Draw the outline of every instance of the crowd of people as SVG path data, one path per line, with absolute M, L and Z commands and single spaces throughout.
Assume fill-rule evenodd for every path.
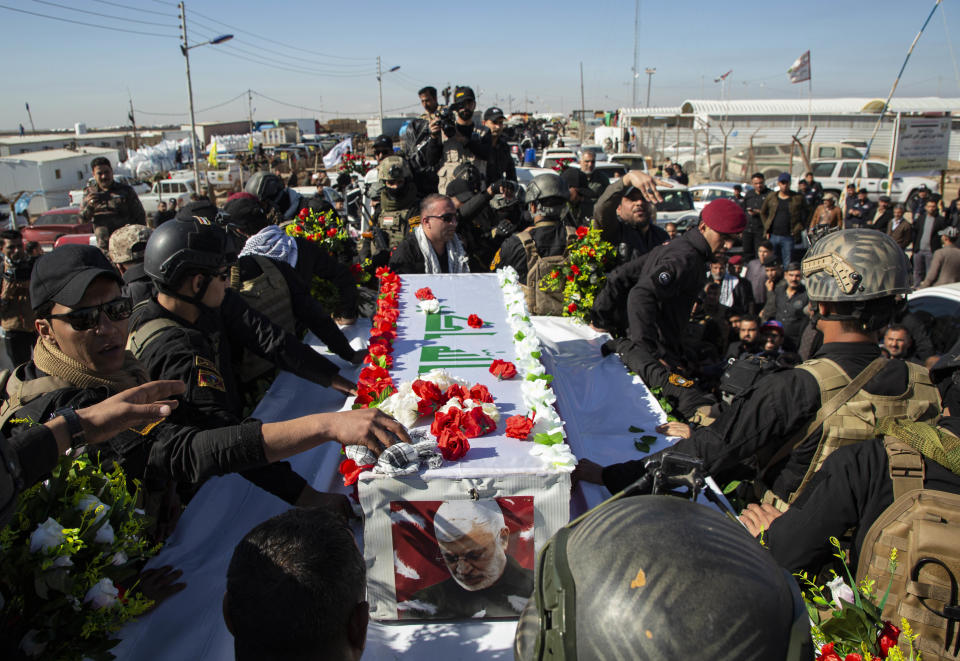
M 240 659 L 308 658 L 320 649 L 337 658 L 360 658 L 368 622 L 363 561 L 343 521 L 351 514 L 346 497 L 316 491 L 283 460 L 325 442 L 365 446 L 375 453 L 410 438 L 401 424 L 374 408 L 264 423 L 248 416 L 279 369 L 351 396 L 357 388 L 301 338 L 310 329 L 335 355 L 357 365 L 367 354 L 352 348 L 340 328 L 363 314 L 366 295 L 355 274 L 388 265 L 397 273 L 454 274 L 515 268 L 533 314 L 560 314 L 561 298 L 538 285 L 546 270 L 566 259 L 580 226 L 595 228 L 617 254 L 589 317 L 594 327 L 612 335 L 603 347 L 669 402 L 679 416 L 660 430 L 682 438 L 669 452 L 689 453 L 723 484 L 741 484 L 734 493 L 749 533 L 766 536 L 768 553 L 730 522 L 722 522 L 729 544 L 673 536 L 679 521 L 710 528 L 712 514 L 685 508 L 649 524 L 636 517 L 673 512 L 675 499 L 626 499 L 603 507 L 550 544 L 566 547 L 559 583 L 593 586 L 624 559 L 617 547 L 655 563 L 665 543 L 674 557 L 718 563 L 710 581 L 693 586 L 678 568 L 671 579 L 647 577 L 696 601 L 747 609 L 767 636 L 751 658 L 786 659 L 809 646 L 803 607 L 796 608 L 796 585 L 779 569 L 819 568 L 830 561 L 828 537 L 857 529 L 851 552 L 856 561 L 869 527 L 897 496 L 888 475 L 889 438 L 894 437 L 926 467 L 919 487 L 960 494 L 959 427 L 953 420 L 960 361 L 934 347 L 926 321 L 906 311 L 902 300 L 913 288 L 960 280 L 958 200 L 946 207 L 927 190 L 908 208 L 850 190 L 843 210 L 808 173 L 794 192 L 785 173 L 771 192 L 757 173 L 746 195 L 712 201 L 687 231 L 656 224 L 658 189 L 687 176 L 671 164 L 662 180 L 635 169 L 611 181 L 596 170 L 595 153 L 584 149 L 577 167 L 539 175 L 520 187 L 501 109 L 487 107 L 478 128 L 476 98 L 470 87 L 457 87 L 444 107 L 429 86 L 419 91 L 425 113 L 406 128 L 400 145 L 381 135 L 370 143 L 376 165 L 366 176 L 341 173 L 332 188 L 318 175 L 316 196 L 304 197 L 276 172 L 260 171 L 222 204 L 201 194 L 179 208 L 161 207 L 149 221 L 128 187 L 113 180 L 110 162 L 97 158 L 81 215 L 94 223 L 98 246 L 64 245 L 37 259 L 14 230 L 3 232 L 4 270 L 0 306 L 8 364 L 0 418 L 8 493 L 41 480 L 64 451 L 80 448 L 104 461 L 115 461 L 144 487 L 155 540 L 164 540 L 198 487 L 211 476 L 234 472 L 298 508 L 259 526 L 240 542 L 230 567 L 223 611 Z M 659 632 L 682 630 L 647 606 L 624 628 L 648 634 L 613 633 L 603 619 L 637 594 L 610 592 L 601 606 L 588 591 L 577 591 L 577 618 L 593 623 L 594 649 L 664 649 Z M 532 599 L 517 629 L 517 658 L 542 658 L 550 627 L 558 628 L 556 583 L 540 579 L 549 555 L 541 556 Z M 354 239 L 351 249 L 337 255 L 283 228 L 312 210 L 342 216 Z M 647 477 L 651 459 L 601 467 L 583 456 L 574 476 L 619 493 Z M 616 507 L 636 512 L 612 531 L 623 545 L 611 545 L 590 525 Z M 674 635 L 696 653 L 726 624 L 717 621 L 696 635 Z M 310 291 L 318 279 L 338 291 L 336 309 L 326 309 Z M 731 550 L 758 558 L 750 577 L 733 565 Z M 534 125 L 516 129 L 524 149 L 543 142 Z

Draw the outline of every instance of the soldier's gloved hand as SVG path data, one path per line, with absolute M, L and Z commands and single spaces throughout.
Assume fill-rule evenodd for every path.
M 503 220 L 499 222 L 494 231 L 494 237 L 506 239 L 514 234 L 515 230 L 513 223 L 508 220 Z
M 601 354 L 605 357 L 611 354 L 618 354 L 627 348 L 628 348 L 631 342 L 628 338 L 615 338 L 617 339 L 612 339 L 603 344 L 601 348 Z
M 358 365 L 362 364 L 365 358 L 368 354 L 368 349 L 359 349 L 354 351 L 353 356 L 348 359 L 353 365 Z

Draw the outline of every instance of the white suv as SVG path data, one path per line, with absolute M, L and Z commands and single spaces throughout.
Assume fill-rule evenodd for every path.
M 866 160 L 860 170 L 858 188 L 866 188 L 869 197 L 875 201 L 880 195 L 889 195 L 893 202 L 907 203 L 921 185 L 926 185 L 931 192 L 939 192 L 939 182 L 930 178 L 909 176 L 905 177 L 895 176 L 892 181 L 892 188 L 888 188 L 889 167 L 887 163 L 879 160 Z M 820 159 L 811 162 L 811 170 L 816 181 L 820 183 L 825 193 L 832 192 L 839 196 L 857 169 L 859 159 Z

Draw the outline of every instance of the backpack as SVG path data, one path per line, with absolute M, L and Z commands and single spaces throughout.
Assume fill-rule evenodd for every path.
M 913 645 L 922 653 L 924 661 L 955 661 L 960 658 L 960 600 L 957 595 L 960 578 L 960 494 L 924 489 L 924 459 L 916 449 L 892 436 L 887 436 L 883 441 L 889 460 L 889 474 L 894 486 L 894 501 L 873 523 L 865 536 L 857 569 L 857 581 L 867 578 L 875 581 L 874 590 L 882 595 L 890 584 L 890 592 L 881 617 L 899 627 L 903 617 L 919 637 Z M 892 577 L 888 569 L 892 548 L 897 548 L 897 565 Z
M 525 284 L 521 283 L 529 313 L 533 315 L 561 316 L 563 309 L 563 291 L 545 291 L 540 288 L 539 283 L 542 278 L 553 271 L 559 269 L 567 260 L 570 247 L 577 237 L 575 228 L 568 226 L 564 226 L 566 233 L 566 243 L 562 254 L 548 257 L 542 257 L 538 254 L 535 243 L 529 230 L 519 231 L 516 235 L 525 251 L 527 260 L 527 280 Z

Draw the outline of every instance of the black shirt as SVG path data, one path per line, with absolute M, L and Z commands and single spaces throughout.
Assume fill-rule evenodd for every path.
M 615 230 L 608 238 L 617 248 L 621 261 L 629 261 L 649 252 L 655 247 L 669 241 L 669 236 L 665 230 L 654 223 L 648 223 L 643 227 L 635 223 L 631 223 L 620 220 Z
M 536 247 L 536 252 L 541 258 L 559 255 L 563 254 L 566 247 L 567 230 L 563 224 L 555 220 L 541 219 L 530 229 L 530 233 Z M 518 236 L 515 234 L 504 241 L 493 263 L 494 268 L 499 268 L 505 266 L 511 266 L 518 272 L 518 281 L 523 284 L 527 284 L 528 265 L 526 253 Z
M 787 236 L 791 236 L 790 204 L 790 198 L 784 199 L 778 198 L 777 209 L 771 224 L 770 231 L 771 235 Z
M 415 233 L 409 233 L 400 243 L 392 253 L 389 263 L 390 268 L 399 274 L 426 274 L 426 260 L 417 241 Z M 442 256 L 438 256 L 438 261 L 441 273 L 449 273 L 449 261 L 445 252 Z

